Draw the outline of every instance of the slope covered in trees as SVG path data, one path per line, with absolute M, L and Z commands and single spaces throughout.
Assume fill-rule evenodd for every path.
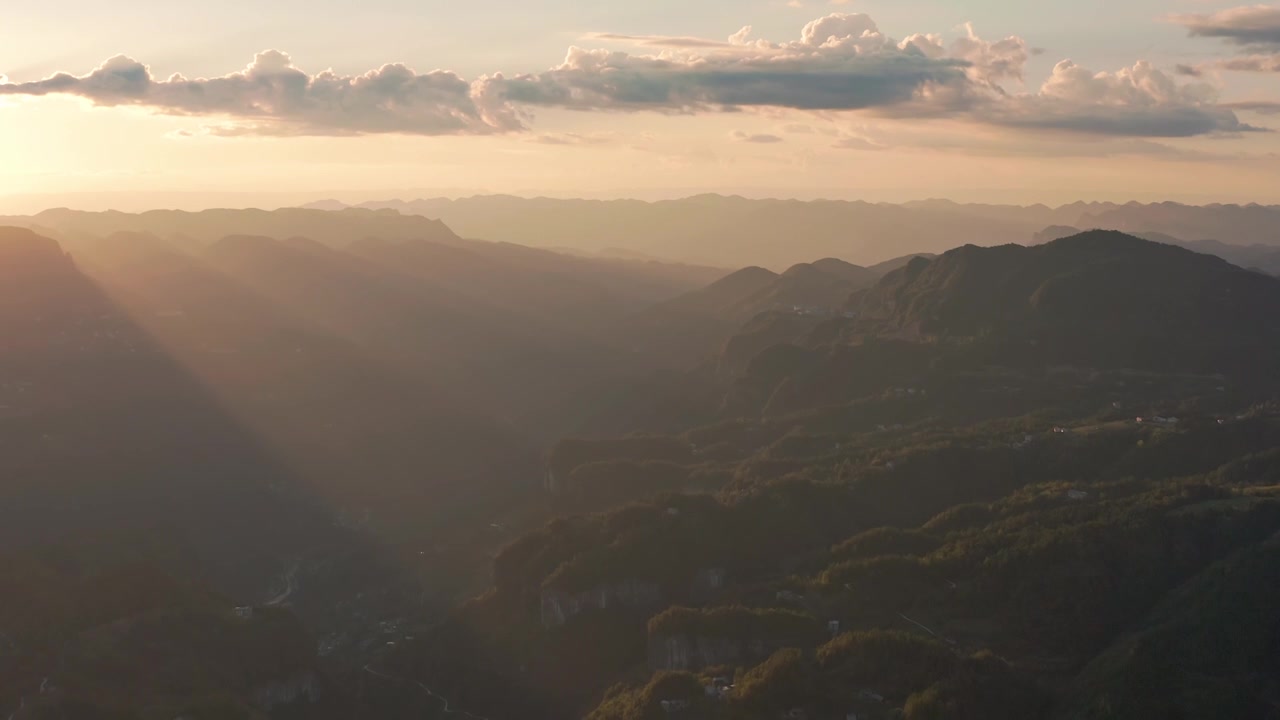
M 1268 717 L 1276 708 L 1272 555 L 1280 522 L 1278 281 L 1193 252 L 1112 233 L 1089 233 L 1034 247 L 964 247 L 870 271 L 827 259 L 777 274 L 754 268 L 713 283 L 696 268 L 577 257 L 453 238 L 376 237 L 339 242 L 255 233 L 251 225 L 208 241 L 137 231 L 56 241 L 25 229 L 0 232 L 0 385 L 2 577 L 0 604 L 0 711 L 21 706 L 29 717 L 432 717 L 463 712 L 486 718 L 865 718 Z M 697 316 L 723 327 L 718 356 L 672 371 L 672 347 L 640 347 L 639 321 L 670 331 Z
M 856 315 L 797 330 L 779 344 L 743 349 L 746 365 L 723 376 L 697 375 L 720 390 L 719 405 L 666 420 L 675 430 L 610 439 L 564 441 L 550 456 L 549 473 L 574 481 L 546 488 L 565 517 L 512 543 L 495 557 L 493 589 L 458 609 L 430 638 L 391 657 L 398 671 L 439 684 L 474 712 L 611 720 L 668 717 L 746 719 L 792 717 L 1016 718 L 1178 716 L 1270 717 L 1277 699 L 1264 670 L 1277 660 L 1270 631 L 1280 620 L 1268 591 L 1247 587 L 1254 578 L 1264 583 L 1280 517 L 1275 439 L 1280 436 L 1275 391 L 1277 281 L 1192 252 L 1108 233 L 1094 233 L 1035 248 L 962 248 L 933 259 L 915 259 L 848 301 Z M 580 516 L 583 487 L 599 489 L 588 508 L 632 502 L 611 511 Z M 1259 633 L 1244 642 L 1234 622 L 1245 619 Z

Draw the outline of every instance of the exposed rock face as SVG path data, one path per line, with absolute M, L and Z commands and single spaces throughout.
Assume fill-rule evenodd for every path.
M 692 599 L 697 602 L 707 602 L 722 592 L 727 582 L 727 573 L 724 568 L 715 567 L 698 570 L 691 584 L 690 593 Z
M 541 619 L 543 626 L 549 628 L 562 626 L 585 611 L 607 609 L 613 607 L 636 608 L 656 607 L 662 601 L 662 593 L 657 584 L 631 579 L 615 583 L 601 585 L 581 593 L 573 593 L 546 588 L 541 591 Z
M 322 684 L 317 674 L 313 671 L 302 671 L 283 680 L 260 686 L 253 691 L 253 704 L 267 712 L 279 707 L 293 704 L 298 702 L 315 703 L 320 702 L 322 695 Z
M 564 484 L 554 469 L 548 467 L 545 471 L 544 482 L 543 480 L 544 490 L 548 493 L 554 495 L 562 494 L 565 490 Z
M 654 635 L 649 638 L 648 653 L 650 668 L 657 670 L 684 671 L 695 671 L 708 667 L 750 665 L 765 661 L 775 649 L 758 639 L 681 635 Z

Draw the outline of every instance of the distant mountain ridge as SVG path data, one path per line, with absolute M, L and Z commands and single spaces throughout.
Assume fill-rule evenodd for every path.
M 612 248 L 681 261 L 742 267 L 756 265 L 776 271 L 820 257 L 831 257 L 866 266 L 909 253 L 938 253 L 967 243 L 987 246 L 1024 242 L 1049 225 L 1109 229 L 1132 233 L 1157 232 L 1237 243 L 1280 246 L 1280 206 L 1242 205 L 1204 205 L 1078 202 L 1058 207 L 964 204 L 940 199 L 896 204 L 849 201 L 801 201 L 701 195 L 671 201 L 530 199 L 496 195 L 451 199 L 441 198 L 361 203 L 359 207 L 439 218 L 463 236 L 543 247 L 561 247 L 593 252 Z M 309 206 L 324 209 L 340 207 L 331 201 Z
M 1005 353 L 1057 364 L 1203 372 L 1242 370 L 1265 372 L 1280 355 L 1280 280 L 1238 268 L 1221 259 L 1111 231 L 1090 231 L 1037 246 L 961 247 L 931 260 L 914 260 L 850 301 L 864 326 L 884 332 L 908 332 L 914 336 L 976 337 Z
M 780 273 L 753 266 L 739 270 L 707 286 L 682 295 L 645 310 L 635 318 L 636 333 L 650 346 L 669 349 L 678 348 L 685 363 L 716 352 L 733 331 L 762 313 L 778 313 L 797 316 L 801 325 L 810 325 L 842 312 L 841 307 L 852 292 L 873 285 L 883 274 L 879 269 L 860 267 L 835 258 L 825 258 L 809 263 L 797 264 Z M 891 268 L 904 262 L 899 258 L 882 264 L 881 268 Z
M 162 237 L 178 237 L 196 245 L 206 245 L 229 235 L 260 236 L 281 238 L 304 236 L 325 245 L 340 246 L 361 238 L 371 236 L 392 240 L 413 239 L 444 243 L 459 242 L 460 238 L 443 222 L 425 217 L 404 215 L 394 211 L 378 211 L 354 208 L 330 212 L 297 208 L 286 208 L 272 211 L 253 209 L 216 209 L 197 212 L 158 210 L 135 214 L 115 212 L 96 213 L 64 209 L 50 209 L 32 216 L 0 216 L 0 226 L 33 227 L 43 231 L 57 233 L 55 239 L 75 243 L 86 238 L 100 238 L 119 233 L 144 233 Z
M 1217 256 L 1245 269 L 1256 269 L 1272 275 L 1280 275 L 1280 247 L 1262 244 L 1243 245 L 1227 243 L 1212 239 L 1198 240 L 1189 240 L 1159 232 L 1139 232 L 1133 234 L 1149 241 L 1178 246 L 1200 253 Z M 1033 235 L 1033 242 L 1038 244 L 1078 234 L 1082 231 L 1078 228 L 1066 226 L 1051 226 Z

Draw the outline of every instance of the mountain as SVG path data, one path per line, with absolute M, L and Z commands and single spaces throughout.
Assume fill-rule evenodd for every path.
M 853 291 L 873 284 L 881 276 L 876 271 L 847 263 L 833 258 L 827 258 L 810 264 L 800 264 L 787 269 L 771 287 L 749 299 L 741 314 L 745 315 L 753 309 L 789 307 L 812 311 L 817 310 L 827 312 L 836 307 Z
M 689 401 L 654 423 L 648 393 L 631 416 L 642 424 L 611 437 L 566 437 L 547 455 L 545 499 L 563 515 L 515 539 L 493 557 L 491 587 L 456 609 L 446 622 L 386 658 L 389 669 L 434 688 L 469 713 L 493 717 L 587 717 L 593 720 L 637 720 L 674 715 L 721 720 L 785 717 L 968 718 L 1272 717 L 1276 687 L 1265 671 L 1280 659 L 1270 630 L 1280 621 L 1270 584 L 1280 520 L 1277 384 L 1279 281 L 1199 253 L 1100 230 L 1036 246 L 960 247 L 933 258 L 918 257 L 847 298 L 843 313 L 803 327 L 787 324 L 805 316 L 769 311 L 752 317 L 725 345 L 736 353 L 728 372 L 692 371 L 669 381 Z M 715 289 L 759 292 L 783 276 L 750 269 Z M 722 311 L 727 292 L 693 295 Z
M 1280 248 L 1261 244 L 1247 245 L 1235 245 L 1214 240 L 1186 240 L 1159 232 L 1140 232 L 1133 235 L 1154 242 L 1182 247 L 1199 253 L 1217 256 L 1243 268 L 1255 270 L 1272 275 L 1280 275 Z M 1081 232 L 1077 228 L 1062 226 L 1052 226 L 1034 234 L 1033 243 L 1038 244 L 1078 234 Z
M 364 203 L 359 207 L 440 218 L 464 236 L 512 242 L 538 247 L 570 247 L 591 252 L 614 248 L 695 264 L 748 266 L 757 265 L 779 271 L 816 257 L 832 257 L 860 264 L 876 263 L 911 252 L 937 252 L 965 242 L 1014 242 L 1055 221 L 1059 214 L 1048 208 L 1008 209 L 979 213 L 953 203 L 910 206 L 837 201 L 754 200 L 735 196 L 702 195 L 683 199 L 650 203 L 630 200 L 605 201 L 534 199 L 501 196 Z M 1079 215 L 1070 209 L 1061 215 L 1073 223 Z
M 1155 717 L 1181 711 L 1229 717 L 1271 717 L 1275 712 L 1277 654 L 1271 638 L 1257 629 L 1272 624 L 1280 579 L 1280 535 L 1245 548 L 1205 568 L 1168 596 L 1140 624 L 1086 666 L 1072 689 L 1078 700 L 1070 710 L 1086 717 Z
M 741 314 L 739 308 L 751 298 L 761 293 L 768 292 L 779 281 L 779 275 L 763 268 L 749 267 L 737 271 L 707 286 L 668 301 L 666 305 L 677 311 L 708 315 L 718 315 Z
M 334 578 L 350 573 L 350 558 L 376 556 L 371 539 L 339 527 L 317 488 L 279 457 L 176 352 L 139 320 L 136 306 L 120 302 L 102 282 L 88 276 L 56 242 L 25 229 L 0 228 L 0 544 L 0 647 L 0 705 L 17 717 L 127 717 L 146 708 L 234 708 L 259 717 L 271 703 L 258 694 L 288 693 L 298 677 L 319 687 L 325 683 L 310 628 L 284 607 L 265 613 L 262 622 L 239 623 L 231 609 L 288 599 L 294 583 L 322 566 Z M 295 607 L 308 623 L 339 602 L 366 613 L 399 576 L 369 566 L 364 589 L 312 586 Z M 143 266 L 170 268 L 175 261 L 158 247 L 155 262 Z
M 1014 245 L 992 248 L 962 247 L 930 261 L 914 260 L 850 303 L 866 328 L 926 337 L 979 338 L 984 346 L 1044 363 L 1212 372 L 1245 371 L 1266 373 L 1268 364 L 1280 351 L 1280 326 L 1270 311 L 1280 300 L 1280 281 L 1238 268 L 1221 259 L 1108 231 L 1092 231 L 1030 248 Z
M 779 273 L 756 265 L 737 271 L 415 233 L 437 225 L 377 212 L 214 213 L 220 236 L 187 217 L 168 226 L 140 216 L 53 215 L 0 231 L 0 717 L 398 719 L 433 717 L 752 720 L 777 717 L 968 718 L 1268 717 L 1275 710 L 1276 538 L 1280 532 L 1280 281 L 1208 255 L 1111 231 L 1090 231 L 1028 247 L 968 245 L 861 267 L 822 252 Z M 978 223 L 1071 225 L 1058 215 L 1106 211 L 1100 206 L 1016 209 L 929 201 L 894 210 Z
M 835 313 L 852 292 L 875 282 L 880 276 L 875 272 L 831 257 L 814 262 L 795 265 L 780 274 L 758 267 L 744 268 L 711 284 L 652 307 L 635 317 L 629 328 L 642 346 L 685 364 L 715 354 L 735 329 L 761 313 L 783 313 L 801 317 L 800 323 L 809 325 Z
M 10 652 L 0 656 L 0 698 L 16 697 L 14 720 L 65 717 L 92 719 L 126 717 L 238 717 L 260 719 L 287 716 L 321 720 L 348 716 L 354 703 L 322 669 L 313 638 L 293 614 L 282 608 L 259 607 L 237 613 L 233 602 L 199 585 L 181 582 L 142 566 L 124 567 L 82 578 L 60 574 L 56 568 L 23 566 L 6 557 L 2 601 L 6 616 L 20 618 L 18 629 L 5 625 Z
M 77 241 L 104 237 L 118 233 L 145 233 L 164 238 L 178 236 L 197 246 L 206 245 L 229 235 L 248 235 L 278 237 L 304 236 L 322 244 L 340 246 L 365 237 L 377 237 L 389 240 L 415 239 L 446 243 L 458 241 L 457 236 L 442 222 L 418 216 L 405 216 L 393 211 L 375 211 L 353 208 L 332 212 L 291 208 L 270 211 L 247 209 L 221 209 L 196 212 L 158 210 L 135 214 L 115 212 L 94 213 L 62 209 L 48 210 L 33 216 L 0 217 L 0 226 L 36 226 L 56 234 L 55 238 L 72 243 L 71 249 L 75 252 Z
M 422 622 L 480 583 L 486 556 L 506 537 L 492 528 L 537 513 L 542 438 L 567 433 L 592 407 L 567 401 L 592 384 L 652 367 L 615 346 L 614 323 L 639 309 L 717 278 L 720 271 L 650 262 L 578 258 L 512 246 L 464 241 L 358 239 L 329 245 L 294 234 L 206 236 L 126 231 L 68 239 L 75 253 L 26 228 L 0 228 L 0 448 L 0 544 L 20 565 L 38 568 L 4 593 L 27 608 L 76 594 L 81 583 L 138 566 L 161 581 L 198 586 L 216 600 L 180 599 L 112 614 L 77 608 L 48 622 L 80 634 L 26 635 L 21 614 L 0 620 L 0 635 L 15 640 L 22 675 L 0 686 L 0 711 L 32 703 L 45 676 L 62 694 L 40 699 L 41 712 L 126 712 L 136 709 L 125 696 L 178 713 L 206 705 L 261 716 L 260 692 L 341 698 L 328 683 L 349 681 L 384 648 L 382 623 L 410 615 Z M 269 624 L 242 632 L 230 608 L 271 603 L 289 606 L 296 629 L 277 637 Z M 319 641 L 327 649 L 325 658 L 285 654 L 277 670 L 233 675 L 237 656 L 276 657 L 256 644 L 314 648 Z M 116 695 L 91 678 L 117 665 L 139 668 L 136 675 L 120 676 Z M 328 717 L 312 706 L 298 717 Z
M 279 571 L 272 553 L 262 553 L 254 563 L 236 562 L 216 550 L 220 547 L 266 545 L 284 554 L 325 534 L 326 519 L 313 513 L 302 498 L 288 499 L 290 477 L 142 329 L 66 256 L 55 242 L 24 230 L 0 229 L 0 270 L 6 276 L 0 296 L 0 321 L 5 329 L 0 357 L 5 379 L 0 397 L 6 424 L 4 531 L 7 544 L 42 543 L 65 537 L 72 527 L 85 534 L 151 525 L 159 521 L 178 524 L 193 552 L 209 553 L 221 585 L 243 591 Z M 225 538 L 216 509 L 251 508 L 233 542 Z
M 1203 238 L 1228 238 L 1241 245 L 1258 244 L 1272 246 L 1280 245 L 1280 233 L 1277 229 L 1280 218 L 1280 206 L 1218 204 L 1195 206 L 1166 202 L 1150 204 L 1129 203 L 1125 205 L 1086 212 L 1074 226 L 1112 229 L 1129 233 L 1153 232 L 1180 237 Z
M 1280 246 L 1275 229 L 1280 207 L 1253 205 L 1192 206 L 1173 203 L 1071 203 L 1060 207 L 964 204 L 939 199 L 895 204 L 848 201 L 791 201 L 705 195 L 660 202 L 533 199 L 499 196 L 364 203 L 360 206 L 442 219 L 462 235 L 542 247 L 572 248 L 591 253 L 614 247 L 645 255 L 704 264 L 741 266 L 758 265 L 777 271 L 817 257 L 833 257 L 866 266 L 908 253 L 938 253 L 963 244 L 994 245 L 1023 242 L 1048 226 L 1111 229 L 1133 234 L 1152 232 L 1180 237 L 1215 238 L 1243 245 Z

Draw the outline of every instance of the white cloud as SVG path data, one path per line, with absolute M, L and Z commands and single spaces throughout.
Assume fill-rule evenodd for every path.
M 862 13 L 835 13 L 805 24 L 798 40 L 779 43 L 750 39 L 748 27 L 726 42 L 690 43 L 688 38 L 641 38 L 639 44 L 664 46 L 662 53 L 650 54 L 571 48 L 564 62 L 545 72 L 493 81 L 494 102 L 591 110 L 681 113 L 737 111 L 746 108 L 822 111 L 863 111 L 895 118 L 946 117 L 1026 129 L 1140 137 L 1177 137 L 1252 130 L 1229 109 L 1216 106 L 1216 89 L 1204 82 L 1184 83 L 1145 62 L 1114 72 L 1093 72 L 1064 60 L 1038 92 L 1016 92 L 1005 85 L 1020 85 L 1033 50 L 1018 36 L 988 42 L 967 24 L 963 35 L 949 44 L 939 35 L 919 33 L 898 41 L 884 34 L 872 18 Z
M 596 33 L 591 39 L 648 48 L 638 52 L 571 47 L 563 62 L 544 72 L 514 76 L 488 75 L 471 82 L 442 69 L 422 74 L 396 63 L 360 75 L 346 76 L 327 71 L 312 76 L 295 67 L 288 56 L 275 50 L 262 53 L 243 71 L 209 79 L 155 78 L 145 65 L 121 55 L 81 77 L 62 73 L 34 82 L 0 84 L 0 95 L 70 94 L 107 106 L 133 105 L 168 114 L 209 116 L 219 121 L 202 131 L 214 135 L 483 134 L 526 130 L 530 108 L 553 107 L 587 111 L 686 113 L 757 111 L 861 112 L 891 118 L 947 118 L 996 126 L 1110 136 L 1173 137 L 1240 132 L 1255 129 L 1240 122 L 1231 109 L 1218 106 L 1216 88 L 1202 81 L 1179 79 L 1142 61 L 1115 72 L 1093 72 L 1065 59 L 1038 91 L 1022 90 L 1025 66 L 1033 52 L 1019 36 L 985 41 L 970 24 L 949 44 L 938 34 L 916 33 L 900 41 L 886 35 L 872 18 L 863 13 L 834 13 L 805 24 L 797 39 L 780 42 L 752 38 L 750 25 L 722 41 L 690 37 Z M 1268 37 L 1257 12 L 1203 17 L 1248 38 Z M 547 135 L 543 141 L 569 143 L 569 135 Z
M 1198 135 L 1252 131 L 1257 129 L 1240 122 L 1233 112 L 1216 104 L 1217 92 L 1211 85 L 1201 82 L 1179 83 L 1170 75 L 1144 61 L 1115 72 L 1094 72 L 1066 59 L 1056 65 L 1051 75 L 1037 93 L 1012 96 L 983 108 L 981 112 L 989 122 L 1023 128 L 1063 130 L 1089 134 L 1136 137 L 1186 137 Z
M 32 95 L 65 94 L 83 97 L 100 106 L 135 105 L 174 115 L 223 116 L 239 122 L 211 127 L 212 134 L 334 135 L 395 132 L 421 135 L 480 134 L 520 129 L 519 117 L 508 107 L 478 104 L 472 85 L 452 72 L 440 71 L 419 74 L 401 64 L 389 64 L 359 76 L 343 76 L 327 71 L 312 76 L 295 67 L 286 54 L 272 50 L 260 53 L 244 71 L 213 78 L 188 79 L 176 74 L 165 80 L 156 79 L 144 64 L 124 56 L 113 57 L 83 77 L 60 73 L 43 80 L 24 83 L 0 83 L 0 95 Z

